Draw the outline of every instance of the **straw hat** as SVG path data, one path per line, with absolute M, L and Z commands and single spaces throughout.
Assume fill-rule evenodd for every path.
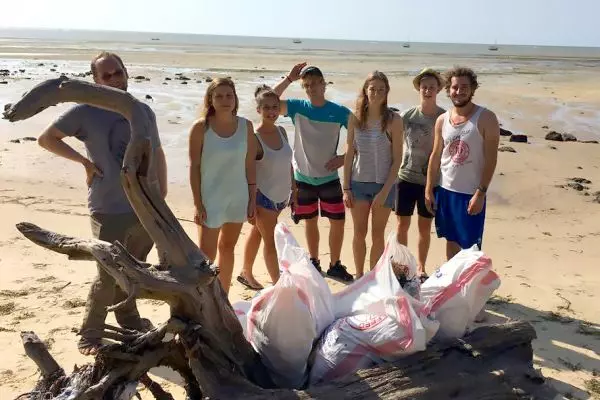
M 420 89 L 420 83 L 421 79 L 425 76 L 433 76 L 437 79 L 438 83 L 438 93 L 441 91 L 444 85 L 444 80 L 438 71 L 437 71 L 432 68 L 427 67 L 420 71 L 418 75 L 413 79 L 413 85 L 418 92 Z

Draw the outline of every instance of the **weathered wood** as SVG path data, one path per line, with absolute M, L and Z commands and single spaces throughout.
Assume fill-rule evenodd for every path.
M 152 159 L 149 138 L 157 132 L 156 118 L 152 110 L 129 93 L 118 89 L 77 80 L 71 80 L 65 76 L 44 81 L 33 88 L 14 104 L 7 105 L 2 117 L 12 122 L 23 120 L 31 117 L 51 106 L 65 102 L 85 103 L 119 113 L 129 120 L 131 128 L 131 137 L 124 156 L 122 177 L 125 192 L 141 222 L 155 243 L 166 263 L 171 266 L 190 266 L 195 265 L 203 269 L 207 275 L 211 274 L 210 263 L 195 244 L 186 234 L 182 227 L 161 196 L 157 187 L 148 182 L 148 174 Z
M 34 242 L 77 259 L 96 259 L 130 295 L 125 302 L 134 300 L 135 296 L 165 300 L 171 307 L 171 314 L 191 323 L 195 328 L 189 335 L 183 334 L 184 342 L 190 346 L 189 351 L 203 361 L 196 364 L 194 374 L 202 380 L 206 394 L 211 395 L 209 388 L 219 389 L 221 377 L 249 379 L 263 386 L 273 386 L 261 359 L 244 337 L 242 329 L 222 287 L 216 277 L 218 270 L 187 235 L 161 196 L 157 187 L 148 177 L 153 162 L 149 139 L 157 130 L 155 115 L 150 108 L 127 92 L 117 89 L 76 80 L 71 80 L 63 76 L 40 83 L 24 95 L 18 102 L 5 107 L 4 118 L 12 122 L 30 118 L 48 107 L 64 102 L 85 103 L 120 113 L 130 121 L 131 137 L 125 153 L 121 177 L 125 193 L 142 224 L 154 241 L 159 252 L 161 265 L 153 267 L 134 259 L 119 243 L 111 244 L 92 240 L 84 241 L 49 232 L 27 224 L 19 224 L 18 228 Z
M 26 331 L 21 333 L 21 338 L 26 353 L 29 358 L 33 360 L 40 370 L 42 376 L 47 377 L 64 375 L 64 372 L 57 362 L 49 353 L 46 346 L 34 332 Z
M 171 367 L 183 377 L 188 399 L 200 399 L 204 395 L 214 399 L 244 398 L 248 399 L 349 398 L 419 399 L 468 398 L 493 399 L 523 398 L 532 394 L 541 399 L 550 399 L 550 392 L 541 378 L 533 378 L 531 341 L 536 335 L 527 323 L 514 323 L 479 329 L 466 337 L 464 342 L 440 343 L 394 364 L 359 372 L 354 376 L 310 388 L 304 391 L 276 390 L 259 356 L 245 338 L 236 316 L 216 276 L 218 271 L 187 235 L 148 177 L 153 158 L 148 139 L 157 129 L 153 111 L 125 91 L 61 77 L 43 82 L 35 87 L 16 103 L 5 108 L 4 118 L 13 121 L 26 119 L 53 105 L 63 102 L 86 103 L 121 113 L 131 122 L 131 138 L 126 151 L 121 177 L 125 192 L 141 222 L 159 249 L 161 265 L 153 266 L 133 258 L 121 244 L 89 239 L 77 239 L 45 230 L 29 223 L 20 223 L 16 227 L 34 243 L 77 260 L 95 259 L 130 296 L 122 303 L 111 307 L 117 308 L 138 297 L 164 300 L 171 308 L 171 320 L 146 334 L 108 326 L 98 335 L 118 341 L 100 350 L 93 364 L 77 369 L 68 377 L 63 374 L 57 379 L 45 376 L 35 388 L 53 395 L 55 399 L 83 400 L 92 399 L 130 399 L 139 380 L 152 385 L 146 374 L 151 368 L 162 365 Z M 30 352 L 43 371 L 61 370 L 40 352 Z M 175 339 L 163 342 L 166 332 L 173 332 Z M 155 390 L 158 398 L 169 398 L 162 390 Z
M 269 390 L 259 388 L 241 377 L 226 376 L 220 383 L 220 389 L 210 388 L 214 399 L 244 398 L 248 400 L 269 399 L 404 399 L 424 400 L 451 399 L 467 400 L 476 398 L 481 400 L 502 399 L 529 399 L 550 400 L 556 398 L 557 393 L 532 366 L 532 349 L 531 342 L 535 337 L 535 331 L 528 322 L 513 322 L 497 325 L 480 327 L 460 340 L 434 343 L 425 351 L 404 358 L 396 362 L 357 372 L 351 376 L 311 387 L 301 391 L 283 389 Z M 145 349 L 146 354 L 156 353 L 161 355 L 148 358 L 136 369 L 140 371 L 153 365 L 177 365 L 164 359 L 163 347 L 170 345 L 154 341 L 159 349 Z M 217 363 L 204 353 L 203 358 L 189 357 L 190 367 L 199 383 L 205 379 L 197 374 L 197 364 L 207 360 Z M 181 333 L 192 328 L 179 321 L 170 321 L 170 330 Z M 111 370 L 113 383 L 124 372 L 122 368 Z M 202 398 L 192 394 L 188 390 L 188 398 L 193 399 Z

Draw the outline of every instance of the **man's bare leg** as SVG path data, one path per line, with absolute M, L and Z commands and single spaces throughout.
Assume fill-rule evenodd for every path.
M 318 225 L 318 216 L 305 220 L 305 232 L 309 254 L 312 259 L 319 260 L 319 245 L 320 235 Z
M 446 246 L 446 250 L 447 260 L 449 260 L 454 257 L 457 253 L 461 251 L 461 248 L 459 244 L 455 242 L 449 241 L 447 241 Z

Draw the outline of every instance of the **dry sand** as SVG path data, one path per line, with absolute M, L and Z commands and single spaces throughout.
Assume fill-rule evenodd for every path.
M 599 290 L 600 286 L 600 197 L 593 193 L 600 191 L 600 144 L 545 142 L 546 128 L 572 133 L 583 139 L 600 139 L 600 90 L 592 78 L 593 70 L 569 60 L 541 71 L 535 61 L 517 61 L 512 71 L 495 72 L 504 61 L 489 58 L 409 57 L 349 55 L 343 58 L 326 52 L 307 53 L 300 56 L 238 49 L 169 56 L 169 68 L 163 66 L 164 54 L 124 53 L 131 75 L 145 75 L 151 80 L 131 83 L 131 91 L 137 95 L 151 94 L 154 99 L 148 103 L 156 110 L 169 165 L 169 194 L 167 201 L 190 236 L 196 240 L 196 228 L 191 222 L 192 201 L 187 182 L 187 133 L 202 97 L 206 76 L 230 75 L 239 83 L 242 114 L 256 120 L 249 94 L 258 82 L 274 83 L 296 61 L 306 60 L 320 66 L 328 74 L 330 98 L 350 106 L 366 72 L 376 68 L 389 74 L 392 88 L 390 104 L 406 107 L 418 100 L 407 75 L 427 64 L 443 68 L 459 62 L 486 71 L 475 100 L 495 111 L 506 128 L 529 135 L 529 143 L 502 143 L 513 147 L 517 153 L 500 152 L 496 176 L 491 187 L 484 246 L 503 282 L 494 300 L 488 306 L 488 322 L 522 318 L 534 324 L 538 337 L 534 342 L 535 363 L 562 393 L 580 399 L 588 399 L 584 383 L 600 372 Z M 21 237 L 14 225 L 25 220 L 61 233 L 82 237 L 91 237 L 83 168 L 48 154 L 33 141 L 9 142 L 14 139 L 38 135 L 42 129 L 69 105 L 60 105 L 19 124 L 0 123 L 0 345 L 4 359 L 0 372 L 0 399 L 11 399 L 31 389 L 38 375 L 33 363 L 25 356 L 18 332 L 31 329 L 46 340 L 59 363 L 69 372 L 74 365 L 92 361 L 76 352 L 77 332 L 82 317 L 84 303 L 95 269 L 93 262 L 75 262 L 41 248 Z M 7 61 L 10 70 L 27 70 L 1 79 L 9 83 L 0 87 L 0 101 L 15 101 L 28 87 L 61 71 L 84 72 L 93 52 L 63 50 L 40 57 L 45 47 L 26 49 L 29 53 Z M 139 300 L 140 312 L 157 323 L 166 319 L 169 311 L 161 302 Z M 444 261 L 444 241 L 433 238 L 428 265 L 429 272 Z M 343 262 L 354 272 L 351 247 L 352 221 L 348 217 L 343 250 Z M 163 369 L 152 372 L 166 380 L 168 390 L 181 399 L 183 391 L 177 385 L 180 379 Z M 230 300 L 248 299 L 255 294 L 234 282 Z M 301 243 L 305 243 L 302 225 L 293 225 L 286 210 L 282 217 Z M 327 233 L 329 224 L 322 222 L 321 259 L 328 263 Z M 582 192 L 566 186 L 571 177 L 585 178 L 591 181 Z M 259 252 L 255 270 L 258 279 L 267 284 L 268 276 Z M 236 249 L 236 273 L 240 270 L 244 234 Z M 192 78 L 187 86 L 174 79 L 179 70 Z M 412 226 L 409 247 L 415 252 L 416 228 Z M 288 95 L 303 95 L 295 84 Z M 391 217 L 386 230 L 395 229 L 396 221 Z M 342 284 L 328 280 L 334 290 L 339 290 Z M 447 107 L 448 101 L 440 94 L 440 103 Z M 152 398 L 142 390 L 142 399 Z M 78 148 L 82 145 L 73 140 L 69 141 Z M 157 260 L 153 250 L 150 261 Z

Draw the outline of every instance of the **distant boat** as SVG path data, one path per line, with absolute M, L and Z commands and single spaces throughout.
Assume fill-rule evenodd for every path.
M 402 47 L 403 46 L 405 48 L 410 48 L 410 43 L 403 43 Z
M 151 38 L 152 41 L 158 41 L 161 39 L 159 38 Z
M 293 43 L 298 44 L 302 43 L 303 42 L 299 39 L 295 39 L 294 38 Z
M 495 40 L 494 45 L 489 46 L 488 49 L 490 51 L 498 51 L 499 47 L 498 48 L 497 43 Z

